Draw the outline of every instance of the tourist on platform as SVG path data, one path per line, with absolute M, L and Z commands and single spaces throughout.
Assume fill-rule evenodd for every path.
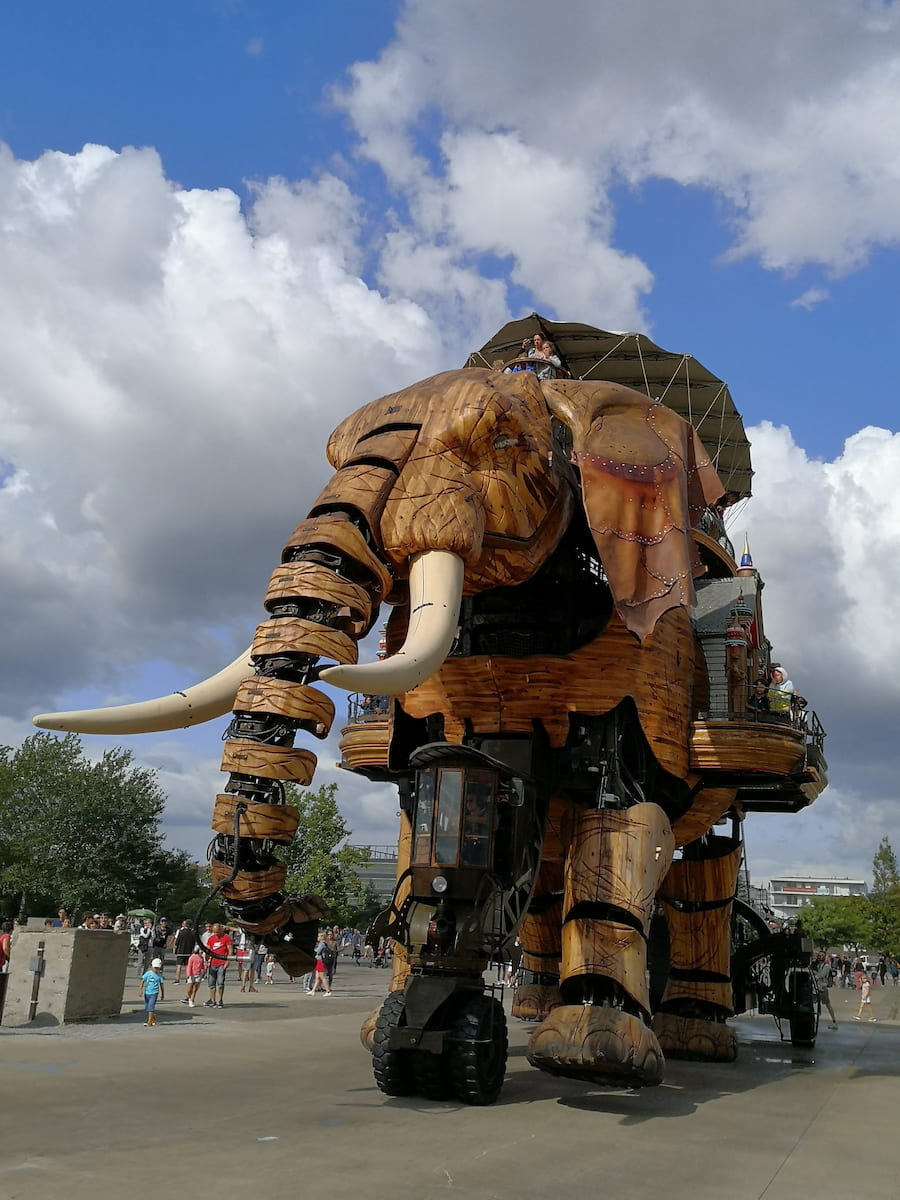
M 767 695 L 770 712 L 775 719 L 783 723 L 790 723 L 791 717 L 791 701 L 794 691 L 794 685 L 787 675 L 786 669 L 779 664 L 774 664 L 771 681 L 768 690 Z
M 768 714 L 769 708 L 768 691 L 765 679 L 757 679 L 754 685 L 748 701 L 748 707 L 750 710 L 760 714 Z

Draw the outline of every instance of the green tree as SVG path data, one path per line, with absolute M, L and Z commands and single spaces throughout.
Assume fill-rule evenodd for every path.
M 873 879 L 871 893 L 872 897 L 878 899 L 883 897 L 900 888 L 900 873 L 898 869 L 897 860 L 887 836 L 883 836 L 873 859 Z
M 888 838 L 884 835 L 873 858 L 873 880 L 871 898 L 873 933 L 872 948 L 893 955 L 900 953 L 900 876 L 896 858 Z
M 0 862 L 0 891 L 16 896 L 18 911 L 24 916 L 34 901 L 49 912 L 62 905 L 75 914 L 89 908 L 109 910 L 152 903 L 167 872 L 174 870 L 176 864 L 162 848 L 159 821 L 166 800 L 152 771 L 132 766 L 132 752 L 118 748 L 106 752 L 96 764 L 85 758 L 79 738 L 72 733 L 61 739 L 46 732 L 29 736 L 18 749 L 0 746 L 0 804 L 5 838 L 11 853 Z
M 280 852 L 288 868 L 286 889 L 291 894 L 315 893 L 322 897 L 330 908 L 332 920 L 339 924 L 348 923 L 351 915 L 360 909 L 367 893 L 357 872 L 367 863 L 368 852 L 364 849 L 350 847 L 344 844 L 351 832 L 339 811 L 336 799 L 337 784 L 326 784 L 315 790 L 302 790 L 292 786 L 286 788 L 287 799 L 299 812 L 298 834 L 293 843 Z
M 872 938 L 872 912 L 870 903 L 865 896 L 834 897 L 830 896 L 812 896 L 799 912 L 803 927 L 820 949 L 846 945 L 859 949 L 868 945 Z

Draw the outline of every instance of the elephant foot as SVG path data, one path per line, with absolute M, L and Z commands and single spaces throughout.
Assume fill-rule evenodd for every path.
M 534 1031 L 529 1042 L 527 1056 L 532 1065 L 549 1073 L 607 1085 L 633 1088 L 658 1085 L 662 1080 L 665 1060 L 654 1033 L 637 1017 L 618 1009 L 588 1005 L 563 1005 L 556 1008 Z
M 363 1046 L 369 1053 L 373 1053 L 374 1049 L 374 1036 L 376 1024 L 381 1010 L 381 1005 L 367 1015 L 364 1020 L 360 1029 L 360 1039 Z
M 512 1006 L 512 1016 L 522 1021 L 541 1021 L 564 1002 L 558 986 L 537 984 L 522 984 L 515 989 Z
M 664 1053 L 671 1058 L 713 1062 L 731 1062 L 737 1058 L 737 1040 L 734 1031 L 727 1025 L 694 1017 L 681 1016 L 671 1013 L 657 1012 L 652 1019 L 652 1028 Z

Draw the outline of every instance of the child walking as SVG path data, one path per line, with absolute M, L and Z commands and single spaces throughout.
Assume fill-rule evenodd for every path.
M 163 977 L 162 971 L 163 965 L 161 958 L 154 958 L 150 967 L 141 977 L 140 994 L 144 1000 L 145 1011 L 147 1015 L 146 1026 L 156 1026 L 156 1021 L 155 1009 L 158 998 L 164 998 Z
M 857 1014 L 854 1017 L 855 1020 L 861 1020 L 866 1006 L 869 1006 L 867 1011 L 871 1014 L 871 999 L 870 995 L 871 989 L 871 981 L 866 973 L 862 976 L 861 989 L 861 999 Z M 872 1015 L 867 1018 L 871 1022 L 877 1021 Z
M 186 998 L 181 1002 L 190 1007 L 195 1007 L 195 998 L 202 982 L 205 971 L 205 963 L 200 951 L 196 945 L 188 960 L 186 977 L 187 985 Z

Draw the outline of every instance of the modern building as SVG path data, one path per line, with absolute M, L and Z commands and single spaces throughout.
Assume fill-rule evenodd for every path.
M 363 884 L 371 884 L 377 895 L 386 902 L 390 900 L 393 894 L 396 879 L 397 863 L 397 845 L 359 847 L 367 851 L 368 859 L 365 866 L 356 870 Z
M 778 918 L 784 919 L 799 916 L 799 910 L 815 896 L 845 897 L 852 895 L 868 895 L 867 882 L 863 879 L 800 875 L 793 874 L 774 878 L 769 883 L 768 889 L 769 895 L 768 904 Z

